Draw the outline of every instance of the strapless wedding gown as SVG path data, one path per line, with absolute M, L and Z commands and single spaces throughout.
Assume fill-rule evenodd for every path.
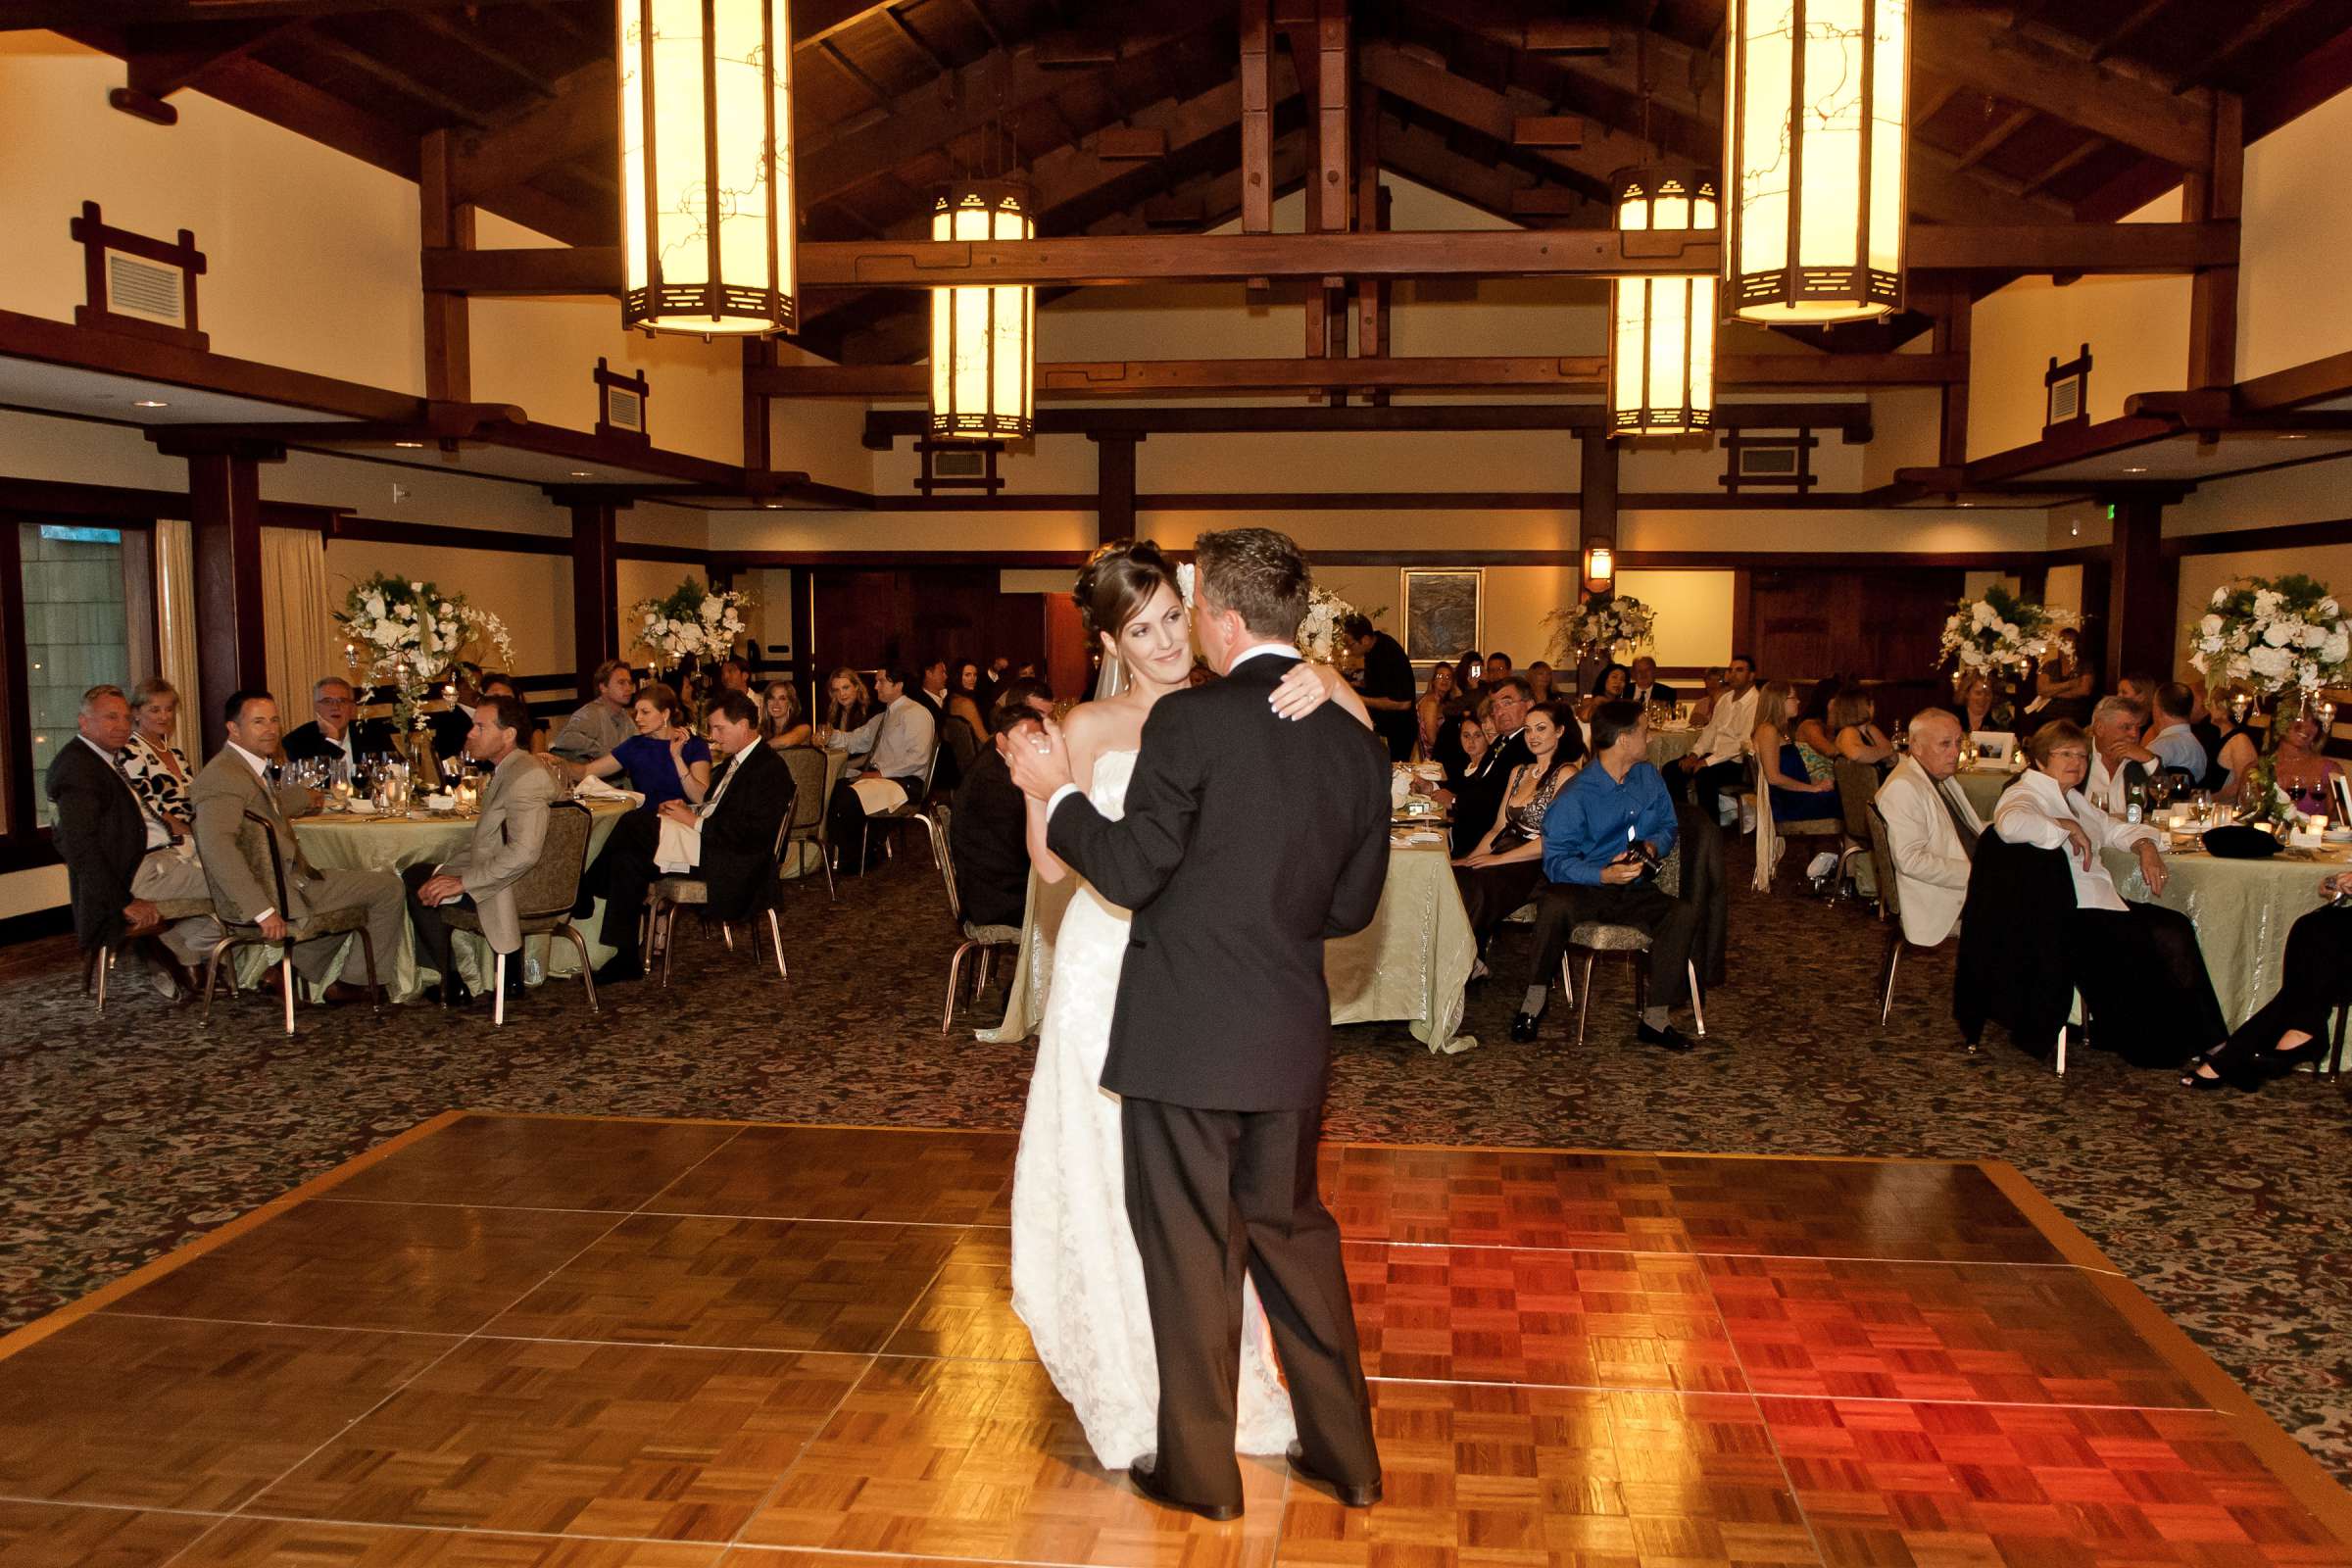
M 1011 1211 L 1012 1303 L 1056 1388 L 1078 1414 L 1097 1460 L 1109 1470 L 1157 1450 L 1158 1378 L 1143 1273 L 1126 1207 L 1120 1098 L 1099 1087 L 1129 931 L 1129 913 L 1082 883 L 1068 905 L 1056 939 L 1051 986 L 1017 1154 Z M 1236 1448 L 1242 1453 L 1281 1453 L 1297 1434 L 1289 1395 L 1280 1384 L 1255 1289 L 1247 1287 Z M 1107 817 L 1118 818 L 1138 753 L 1123 750 L 1097 759 L 1089 800 Z

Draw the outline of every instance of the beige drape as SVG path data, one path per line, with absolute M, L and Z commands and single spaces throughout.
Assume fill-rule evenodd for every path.
M 331 612 L 322 535 L 315 528 L 266 528 L 261 529 L 263 613 L 267 677 L 288 728 L 311 717 L 313 683 L 322 676 L 347 674 Z
M 176 740 L 192 757 L 201 745 L 202 726 L 197 713 L 200 697 L 190 523 L 186 519 L 158 519 L 154 532 L 154 572 L 158 625 L 158 672 L 179 692 L 181 720 Z

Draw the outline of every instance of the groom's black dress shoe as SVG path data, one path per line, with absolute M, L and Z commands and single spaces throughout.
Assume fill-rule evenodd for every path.
M 1305 1460 L 1300 1443 L 1293 1442 L 1287 1449 L 1286 1456 L 1292 1471 L 1301 1479 L 1331 1492 L 1344 1506 L 1354 1508 L 1368 1508 L 1381 1501 L 1383 1494 L 1382 1484 L 1377 1478 L 1368 1484 L 1354 1485 L 1343 1484 L 1324 1475 Z
M 1522 1011 L 1515 1014 L 1510 1025 L 1509 1038 L 1516 1043 L 1531 1043 L 1538 1038 L 1538 1015 Z
M 1694 1049 L 1694 1044 L 1677 1028 L 1670 1024 L 1662 1028 L 1653 1028 L 1644 1022 L 1638 1024 L 1637 1037 L 1641 1043 L 1656 1046 L 1672 1052 L 1688 1052 Z
M 1182 1498 L 1162 1490 L 1158 1482 L 1155 1465 L 1156 1455 L 1144 1455 L 1133 1462 L 1129 1470 L 1130 1481 L 1141 1494 L 1162 1506 L 1189 1511 L 1214 1522 L 1223 1523 L 1242 1518 L 1243 1505 L 1203 1503 Z

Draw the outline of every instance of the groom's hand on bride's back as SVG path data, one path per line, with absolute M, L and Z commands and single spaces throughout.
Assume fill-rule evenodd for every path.
M 997 737 L 997 745 L 1016 785 L 1028 795 L 1044 803 L 1062 786 L 1073 782 L 1067 745 L 1058 724 L 1048 717 L 1035 723 L 1025 723 Z

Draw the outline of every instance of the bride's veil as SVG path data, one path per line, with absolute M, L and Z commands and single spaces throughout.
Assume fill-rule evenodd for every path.
M 1105 657 L 1098 673 L 1092 698 L 1098 701 L 1117 696 L 1126 689 L 1127 683 L 1123 660 L 1113 657 Z

